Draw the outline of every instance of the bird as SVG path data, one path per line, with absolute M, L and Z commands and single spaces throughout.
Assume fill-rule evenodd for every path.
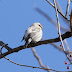
M 42 29 L 43 29 L 42 25 L 38 22 L 34 23 L 26 30 L 24 35 L 21 41 L 21 43 L 24 39 L 25 41 L 25 47 L 29 46 L 28 45 L 28 44 L 33 43 L 35 43 L 41 40 L 43 32 Z

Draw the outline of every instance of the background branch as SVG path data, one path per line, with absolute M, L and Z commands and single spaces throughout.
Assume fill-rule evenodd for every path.
M 71 9 L 70 20 L 70 27 L 72 33 L 72 11 Z
M 11 60 L 5 57 L 4 58 L 14 64 L 25 67 L 35 68 L 39 69 L 48 70 L 57 71 L 53 69 L 47 69 L 39 67 L 31 66 L 19 64 L 15 62 L 14 62 Z
M 62 17 L 67 20 L 68 20 L 58 9 L 57 10 Z M 49 0 L 46 0 L 54 9 L 55 7 Z
M 67 9 L 66 8 L 66 13 L 65 17 L 67 18 L 68 12 L 69 12 L 70 0 L 68 0 Z
M 32 47 L 31 49 L 33 53 L 35 58 L 36 58 L 39 63 L 39 64 L 41 67 L 49 72 L 52 72 L 47 69 L 49 69 L 48 65 L 47 67 L 44 66 L 40 58 L 37 54 L 35 50 L 36 49 Z
M 45 18 L 57 27 L 57 22 L 53 19 L 47 14 L 43 11 L 40 9 L 36 7 L 35 10 L 45 17 Z M 60 25 L 62 31 L 70 31 L 70 29 L 68 29 Z

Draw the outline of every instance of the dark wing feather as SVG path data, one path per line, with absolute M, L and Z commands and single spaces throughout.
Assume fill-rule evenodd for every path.
M 21 42 L 25 39 L 25 35 L 24 35 L 21 41 Z M 27 31 L 26 29 L 25 34 Z
M 21 43 L 25 38 L 23 36 L 23 40 L 22 38 Z
M 37 33 L 35 32 L 33 32 L 29 34 L 25 40 L 26 41 L 25 45 L 27 46 L 29 44 L 28 40 L 33 38 L 31 37 L 33 36 Z M 31 40 L 31 42 L 32 42 L 32 41 Z

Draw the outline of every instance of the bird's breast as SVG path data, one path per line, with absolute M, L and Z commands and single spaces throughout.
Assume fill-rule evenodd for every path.
M 34 42 L 37 42 L 41 40 L 42 36 L 42 30 L 38 32 L 32 37 L 32 41 Z

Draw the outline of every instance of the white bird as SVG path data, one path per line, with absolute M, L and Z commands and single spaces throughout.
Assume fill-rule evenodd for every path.
M 33 43 L 35 43 L 41 40 L 42 36 L 42 31 L 43 27 L 42 26 L 40 23 L 36 22 L 37 23 L 34 23 L 26 30 L 24 35 L 22 41 L 25 40 L 25 46 L 28 47 L 26 46 L 32 42 Z

